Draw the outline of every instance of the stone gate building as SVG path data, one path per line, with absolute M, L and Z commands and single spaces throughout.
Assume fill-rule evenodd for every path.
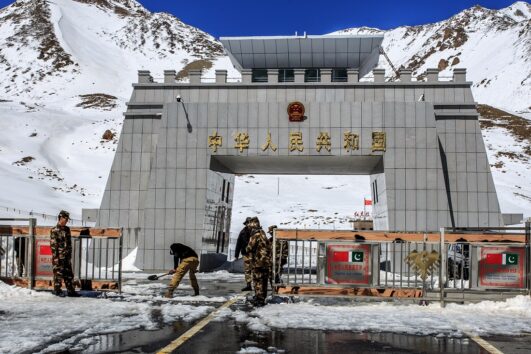
M 191 70 L 189 83 L 175 82 L 175 71 L 165 71 L 164 82 L 154 83 L 148 71 L 140 71 L 127 110 L 117 150 L 97 218 L 98 226 L 124 227 L 126 252 L 138 247 L 137 266 L 147 269 L 167 269 L 173 265 L 167 249 L 172 242 L 182 242 L 202 251 L 226 252 L 228 239 L 235 174 L 313 174 L 370 175 L 375 230 L 434 231 L 442 227 L 502 226 L 502 218 L 480 129 L 470 82 L 466 82 L 465 69 L 455 69 L 452 81 L 439 81 L 437 69 L 428 69 L 422 81 L 412 80 L 410 70 L 401 70 L 399 80 L 386 80 L 383 69 L 377 68 L 382 35 L 366 36 L 326 36 L 221 38 L 223 45 L 242 77 L 241 82 L 227 82 L 227 71 L 216 71 L 215 81 L 202 79 L 201 72 Z M 359 80 L 372 70 L 374 78 Z

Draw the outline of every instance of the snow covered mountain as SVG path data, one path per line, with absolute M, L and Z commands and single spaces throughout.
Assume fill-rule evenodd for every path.
M 44 221 L 52 223 L 59 208 L 70 209 L 78 219 L 82 208 L 99 207 L 123 119 L 122 114 L 138 69 L 150 69 L 155 78 L 163 76 L 163 70 L 176 69 L 179 77 L 185 79 L 189 68 L 204 68 L 206 77 L 214 77 L 214 69 L 229 69 L 229 77 L 239 77 L 218 41 L 200 30 L 185 24 L 170 14 L 149 12 L 134 0 L 19 0 L 0 10 L 0 197 L 0 217 L 33 211 L 39 213 Z M 467 67 L 469 79 L 475 82 L 474 92 L 477 102 L 500 108 L 505 111 L 484 107 L 484 134 L 503 211 L 531 213 L 531 164 L 531 130 L 528 120 L 505 112 L 513 112 L 531 119 L 531 45 L 530 4 L 518 2 L 507 8 L 498 11 L 475 7 L 464 11 L 445 21 L 421 26 L 396 28 L 385 32 L 384 47 L 394 65 L 412 68 L 419 76 L 429 67 L 440 67 L 446 77 L 454 67 Z M 370 195 L 368 179 L 364 177 L 264 177 L 252 178 L 248 176 L 237 179 L 233 220 L 235 229 L 240 228 L 239 219 L 251 214 L 260 214 L 270 223 L 301 227 L 349 227 L 348 216 L 363 209 L 363 197 Z M 283 205 L 273 196 L 286 185 L 298 186 L 283 194 L 291 199 Z M 335 205 L 326 209 L 319 208 L 320 198 L 339 198 Z M 371 33 L 378 29 L 360 28 L 344 30 L 340 33 Z M 262 202 L 248 199 L 250 194 L 269 196 Z M 381 58 L 380 63 L 391 74 L 389 65 Z M 313 185 L 316 191 L 307 190 Z
M 367 27 L 344 29 L 333 34 L 368 34 L 381 33 L 385 35 L 382 45 L 396 68 L 403 67 L 413 70 L 413 76 L 423 76 L 427 68 L 440 68 L 442 77 L 450 77 L 454 67 L 467 67 L 467 78 L 474 82 L 474 97 L 479 102 L 495 106 L 506 110 L 527 113 L 531 112 L 531 5 L 526 2 L 515 2 L 512 6 L 499 10 L 491 10 L 477 5 L 461 12 L 447 20 L 431 24 L 415 26 L 404 26 L 385 31 Z M 390 76 L 394 74 L 388 62 L 381 57 L 380 65 L 386 69 L 386 74 Z
M 150 69 L 155 76 L 162 77 L 165 69 L 176 69 L 181 77 L 185 77 L 187 68 L 203 68 L 213 77 L 215 68 L 228 69 L 231 76 L 238 74 L 223 53 L 222 46 L 213 37 L 180 21 L 172 15 L 164 13 L 150 13 L 134 0 L 19 0 L 0 10 L 0 162 L 0 210 L 7 214 L 18 214 L 20 210 L 54 215 L 60 208 L 68 208 L 79 218 L 82 207 L 95 207 L 99 205 L 123 119 L 122 113 L 131 93 L 131 83 L 136 81 L 137 69 Z M 115 137 L 103 139 L 103 133 L 109 129 Z

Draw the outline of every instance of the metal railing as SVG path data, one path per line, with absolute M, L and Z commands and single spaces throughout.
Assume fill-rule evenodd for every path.
M 52 259 L 52 253 L 49 241 L 49 233 L 52 227 L 37 227 L 35 219 L 5 218 L 0 220 L 0 278 L 16 284 L 26 284 L 31 289 L 40 281 L 48 281 L 53 278 Z M 82 289 L 92 288 L 93 283 L 97 282 L 108 283 L 116 283 L 118 290 L 121 291 L 121 281 L 123 240 L 120 233 L 115 229 L 94 229 L 82 227 L 84 228 L 72 228 L 72 257 L 71 262 L 75 278 L 79 280 Z M 7 222 L 15 222 L 19 225 L 3 224 Z M 21 226 L 20 223 L 27 223 Z M 114 232 L 105 232 L 110 230 Z
M 273 254 L 279 253 L 276 249 L 277 240 L 289 244 L 289 252 L 286 264 L 280 268 L 276 263 L 278 258 L 273 256 L 273 280 L 278 272 L 282 273 L 281 281 L 274 284 L 276 286 L 304 286 L 360 288 L 366 287 L 384 289 L 422 289 L 430 293 L 430 300 L 439 300 L 444 304 L 450 294 L 455 301 L 466 298 L 467 294 L 474 293 L 479 297 L 490 294 L 515 292 L 531 294 L 531 259 L 530 255 L 531 243 L 531 225 L 528 221 L 525 228 L 481 228 L 441 229 L 439 233 L 416 234 L 417 240 L 402 240 L 399 233 L 394 233 L 395 237 L 393 241 L 375 240 L 335 239 L 331 238 L 307 239 L 300 236 L 301 230 L 283 230 L 292 233 L 290 237 L 279 237 L 276 230 L 273 236 Z M 326 259 L 326 244 L 371 245 L 371 256 L 379 259 L 370 262 L 370 285 L 328 284 L 324 279 Z M 485 268 L 485 261 L 480 254 L 485 247 L 500 249 L 502 253 L 504 249 L 520 251 L 526 282 L 513 286 L 489 286 L 481 283 L 480 269 Z M 437 259 L 431 267 L 424 281 L 414 264 L 406 259 L 415 251 L 417 253 L 436 254 Z M 305 230 L 313 233 L 314 238 L 321 230 Z M 423 293 L 423 299 L 428 295 Z M 369 236 L 372 232 L 365 232 Z
M 288 241 L 288 259 L 286 265 L 280 268 L 275 257 L 273 257 L 273 268 L 274 270 L 272 279 L 276 279 L 276 274 L 280 272 L 283 275 L 279 277 L 282 282 L 285 277 L 287 284 L 317 284 L 317 256 L 318 242 L 314 240 L 304 240 L 300 241 Z M 273 246 L 273 254 L 277 253 L 281 254 L 282 250 L 276 250 L 276 244 L 274 241 Z

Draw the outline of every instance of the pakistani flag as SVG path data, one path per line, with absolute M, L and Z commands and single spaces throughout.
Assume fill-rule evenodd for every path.
M 332 257 L 332 261 L 335 262 L 363 262 L 363 253 L 365 252 L 359 251 L 334 251 Z
M 497 254 L 487 254 L 486 257 L 486 263 L 488 264 L 499 265 L 517 265 L 518 263 L 518 254 L 510 253 L 501 253 Z

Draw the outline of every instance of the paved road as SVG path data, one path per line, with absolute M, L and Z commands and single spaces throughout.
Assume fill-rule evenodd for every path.
M 419 336 L 391 333 L 356 333 L 348 331 L 323 331 L 299 329 L 274 330 L 263 333 L 250 331 L 245 324 L 240 324 L 231 319 L 221 322 L 211 321 L 171 353 L 214 353 L 218 354 L 243 352 L 258 348 L 270 353 L 414 353 L 489 353 L 470 338 L 439 338 L 432 336 Z M 178 321 L 170 325 L 162 325 L 160 329 L 155 331 L 144 331 L 138 330 L 117 334 L 99 336 L 99 343 L 82 351 L 88 353 L 154 353 L 166 346 L 197 324 Z M 531 353 L 531 336 L 513 337 L 498 336 L 485 339 L 496 348 L 507 354 Z M 237 294 L 242 284 L 232 283 L 206 282 L 201 283 L 203 293 L 212 296 L 227 296 Z M 250 307 L 239 301 L 230 308 L 249 311 Z M 158 317 L 155 310 L 152 317 Z M 211 305 L 220 307 L 220 303 Z

